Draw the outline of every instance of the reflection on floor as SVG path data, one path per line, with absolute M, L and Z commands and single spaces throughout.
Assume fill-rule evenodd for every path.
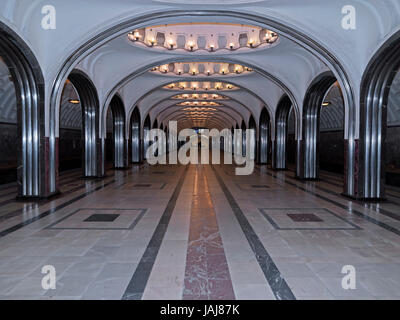
M 155 166 L 141 165 L 125 171 L 108 171 L 106 179 L 92 180 L 81 180 L 79 171 L 71 171 L 61 176 L 62 195 L 50 200 L 32 203 L 14 201 L 16 185 L 2 186 L 0 190 L 0 299 L 373 299 L 400 298 L 400 190 L 390 186 L 387 191 L 388 201 L 384 203 L 362 203 L 341 197 L 341 177 L 323 171 L 320 182 L 304 182 L 294 179 L 291 171 L 275 172 L 266 167 L 258 167 L 251 176 L 234 176 L 234 167 L 225 165 Z M 56 289 L 42 289 L 42 267 L 46 265 L 53 265 L 56 271 Z M 347 265 L 354 266 L 356 273 L 356 289 L 344 289 L 342 268 Z

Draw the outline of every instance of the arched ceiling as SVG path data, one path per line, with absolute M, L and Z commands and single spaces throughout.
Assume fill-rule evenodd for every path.
M 107 1 L 89 0 L 51 1 L 57 11 L 57 28 L 53 30 L 44 30 L 39 22 L 42 18 L 41 7 L 47 3 L 39 1 L 16 2 L 12 0 L 3 0 L 0 10 L 0 20 L 11 26 L 27 43 L 35 54 L 43 70 L 46 90 L 46 118 L 49 122 L 50 95 L 54 83 L 63 65 L 69 61 L 73 62 L 70 68 L 78 67 L 92 79 L 98 91 L 102 113 L 100 121 L 105 121 L 106 111 L 104 107 L 116 91 L 123 97 L 127 115 L 135 105 L 139 106 L 142 115 L 147 114 L 154 104 L 161 104 L 161 85 L 182 80 L 206 78 L 215 81 L 222 79 L 242 88 L 229 94 L 236 97 L 238 111 L 245 105 L 256 120 L 264 104 L 268 107 L 273 118 L 277 102 L 283 93 L 288 93 L 301 114 L 301 105 L 308 86 L 316 76 L 332 67 L 332 62 L 315 48 L 320 48 L 336 61 L 347 75 L 355 103 L 354 108 L 358 107 L 360 80 L 366 66 L 378 47 L 398 29 L 400 24 L 400 5 L 398 0 L 357 0 L 352 3 L 357 12 L 357 29 L 345 30 L 342 26 L 342 7 L 347 4 L 340 0 L 333 0 L 322 4 L 320 0 L 307 0 L 223 1 L 217 3 L 209 1 L 152 0 L 121 0 Z M 208 28 L 189 29 L 184 32 L 190 38 L 195 38 L 194 44 L 187 39 L 182 49 L 168 50 L 166 37 L 159 49 L 153 47 L 161 41 L 155 34 L 155 42 L 151 48 L 131 41 L 129 32 L 157 26 L 184 23 L 207 23 Z M 225 40 L 220 35 L 214 51 L 198 49 L 210 47 L 212 31 L 209 25 L 222 22 L 221 32 L 226 33 Z M 245 43 L 240 35 L 247 27 L 236 27 L 242 24 L 258 30 L 258 37 Z M 263 30 L 270 30 L 277 34 L 276 41 L 263 43 Z M 177 48 L 179 31 L 161 27 L 164 31 L 164 37 L 174 35 Z M 113 29 L 103 42 L 96 42 L 102 32 L 118 26 L 122 27 Z M 241 101 L 237 95 L 247 91 L 253 100 Z M 80 55 L 80 50 L 90 40 L 94 46 Z M 167 74 L 151 68 L 168 64 Z M 188 74 L 177 72 L 178 64 L 189 70 Z M 213 72 L 207 73 L 207 63 L 214 64 Z M 193 61 L 197 63 L 194 75 L 190 73 Z M 235 72 L 236 66 L 244 66 L 243 71 Z M 66 79 L 68 73 L 60 74 L 60 79 Z M 231 27 L 229 34 L 224 31 L 230 23 Z M 75 52 L 77 60 L 68 58 Z M 136 20 L 128 26 L 125 22 Z M 221 72 L 223 64 L 227 72 Z M 306 37 L 310 43 L 302 42 Z M 63 110 L 66 102 L 61 101 Z M 345 109 L 349 100 L 345 99 Z M 46 133 L 49 126 L 46 121 Z M 296 129 L 301 132 L 301 126 Z
M 160 52 L 132 46 L 124 35 L 110 42 L 90 55 L 79 64 L 79 68 L 89 75 L 99 89 L 99 96 L 101 105 L 107 104 L 110 98 L 112 89 L 117 89 L 134 92 L 136 97 L 139 98 L 142 85 L 146 91 L 156 87 L 162 81 L 182 81 L 186 79 L 201 81 L 226 81 L 252 90 L 264 103 L 270 107 L 273 115 L 276 102 L 269 97 L 275 95 L 277 91 L 282 92 L 287 88 L 300 107 L 305 92 L 310 82 L 320 73 L 328 70 L 327 66 L 313 55 L 292 41 L 282 38 L 279 44 L 271 48 L 251 51 L 247 53 L 234 53 L 230 55 L 211 55 L 215 61 L 211 61 L 211 56 L 197 55 L 195 60 L 192 53 L 184 54 L 178 54 L 174 52 Z M 194 61 L 203 67 L 197 68 L 194 76 L 189 73 Z M 208 64 L 214 64 L 212 73 L 209 77 L 206 72 Z M 244 71 L 238 74 L 234 70 L 238 66 Z M 132 107 L 130 99 L 124 101 L 126 106 Z M 221 69 L 224 64 L 227 73 L 222 74 Z M 182 75 L 176 73 L 182 65 Z M 254 112 L 255 116 L 261 113 L 259 109 Z M 279 86 L 284 83 L 285 89 Z M 164 67 L 167 72 L 163 73 Z M 155 66 L 160 68 L 154 70 Z

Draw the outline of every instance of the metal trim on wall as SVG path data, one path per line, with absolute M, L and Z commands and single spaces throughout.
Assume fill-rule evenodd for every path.
M 367 67 L 362 79 L 360 109 L 360 115 L 361 123 L 359 144 L 360 150 L 358 173 L 357 178 L 360 187 L 355 193 L 356 198 L 371 199 L 384 199 L 385 195 L 385 174 L 386 170 L 385 155 L 385 145 L 387 125 L 387 108 L 389 92 L 394 78 L 400 67 L 400 31 L 398 31 L 376 52 Z
M 138 108 L 139 107 L 135 107 L 131 115 L 130 120 L 130 124 L 131 130 L 130 134 L 131 138 L 131 157 L 132 163 L 139 163 L 142 161 L 141 146 L 141 119 L 140 112 Z
M 287 170 L 287 151 L 288 129 L 288 123 L 289 115 L 292 105 L 292 103 L 287 95 L 283 95 L 279 101 L 277 106 L 275 118 L 275 138 L 274 142 L 273 163 L 273 168 L 276 170 Z M 296 166 L 300 165 L 296 162 Z
M 320 134 L 319 130 L 320 120 L 320 112 L 326 93 L 329 89 L 337 80 L 331 72 L 327 72 L 320 75 L 316 78 L 314 80 L 309 87 L 306 93 L 303 104 L 303 126 L 302 124 L 303 135 L 300 159 L 300 174 L 299 178 L 304 179 L 309 179 L 311 180 L 319 178 L 319 142 Z
M 143 127 L 143 159 L 147 159 L 147 156 L 146 156 L 148 148 L 149 148 L 151 144 L 150 141 L 149 137 L 151 128 L 151 122 L 150 115 L 147 115 L 147 116 L 145 119 Z
M 268 159 L 271 137 L 270 131 L 271 123 L 271 118 L 269 113 L 267 109 L 264 107 L 261 112 L 259 122 L 259 155 L 258 159 L 260 164 L 268 164 Z
M 242 136 L 241 135 L 242 139 L 241 143 L 242 149 L 241 148 L 242 153 L 242 156 L 245 157 L 246 155 L 247 150 L 246 149 L 246 125 L 244 119 L 241 124 Z
M 126 121 L 125 112 L 125 108 L 122 99 L 117 93 L 111 101 L 110 105 L 113 121 L 113 164 L 114 168 L 119 169 L 123 169 L 128 167 L 128 157 L 126 145 L 125 132 L 125 119 Z
M 46 166 L 47 162 L 47 150 L 48 142 L 44 136 L 44 78 L 38 62 L 34 55 L 26 44 L 17 34 L 4 24 L 0 22 L 0 54 L 8 68 L 12 78 L 15 88 L 17 107 L 17 113 L 18 135 L 19 136 L 17 162 L 18 160 L 17 178 L 18 197 L 45 197 L 49 195 L 49 192 Z

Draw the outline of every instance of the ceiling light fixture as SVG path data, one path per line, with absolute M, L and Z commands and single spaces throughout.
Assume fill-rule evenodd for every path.
M 127 37 L 131 42 L 144 45 L 148 47 L 152 47 L 157 46 L 169 50 L 183 49 L 189 52 L 201 51 L 210 52 L 222 51 L 222 53 L 226 53 L 226 51 L 247 50 L 250 48 L 254 49 L 260 47 L 268 47 L 277 42 L 279 38 L 275 32 L 260 27 L 236 24 L 228 23 L 207 23 L 202 22 L 198 23 L 185 23 L 167 24 L 156 26 L 151 26 L 137 29 L 127 33 Z M 216 27 L 227 41 L 225 46 L 218 46 L 215 42 L 214 31 Z M 181 35 L 188 40 L 183 48 L 178 48 L 177 41 L 173 36 L 174 34 Z M 252 35 L 246 46 L 240 46 L 241 36 L 244 34 Z M 161 35 L 167 40 L 160 42 L 158 35 Z M 204 43 L 199 48 L 200 40 Z
M 76 99 L 69 99 L 68 102 L 72 104 L 80 104 L 80 100 Z

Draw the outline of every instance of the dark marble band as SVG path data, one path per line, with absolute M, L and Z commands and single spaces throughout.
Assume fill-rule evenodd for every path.
M 283 277 L 282 276 L 278 268 L 265 248 L 244 214 L 240 207 L 216 170 L 213 165 L 212 168 L 216 176 L 217 180 L 235 215 L 243 232 L 244 233 L 255 256 L 273 293 L 278 300 L 294 300 L 296 299 L 293 293 Z
M 188 170 L 188 166 L 186 166 L 164 211 L 159 222 L 147 247 L 123 295 L 122 300 L 140 300 L 142 297 L 151 272 L 165 234 L 173 212 L 185 178 Z

